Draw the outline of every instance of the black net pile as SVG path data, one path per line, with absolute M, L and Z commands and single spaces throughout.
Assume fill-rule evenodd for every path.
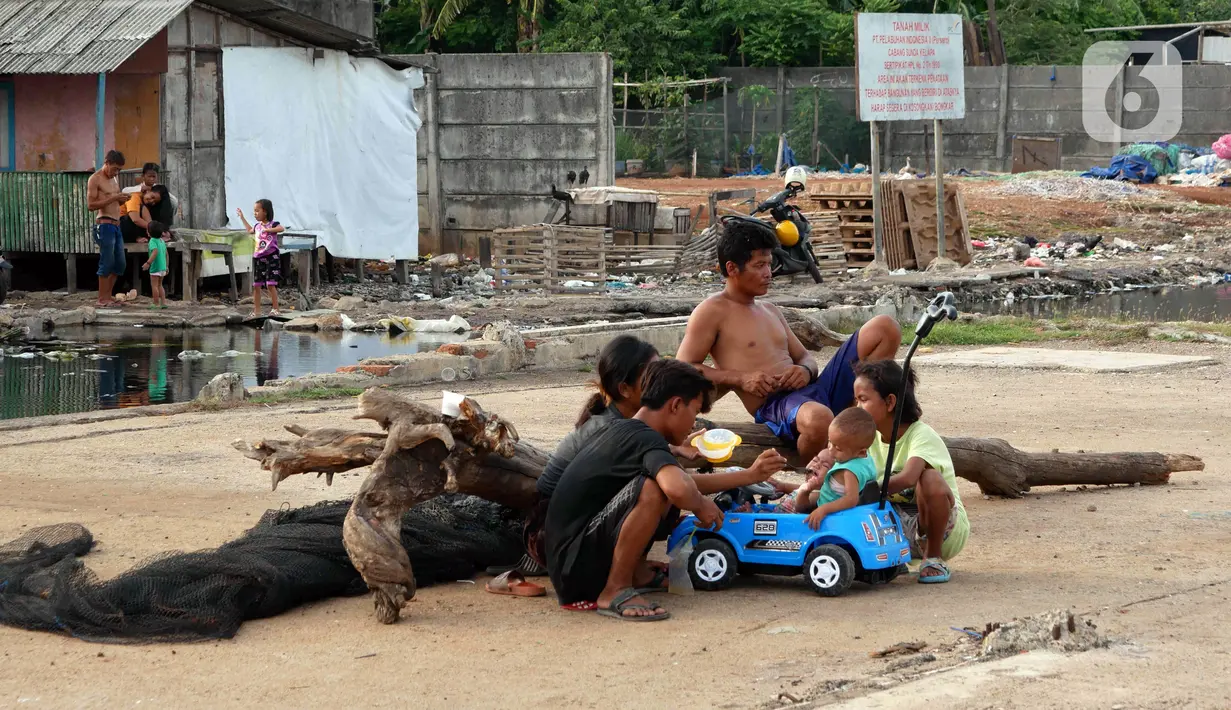
M 0 623 L 25 629 L 60 632 L 86 640 L 104 642 L 179 642 L 233 637 L 244 620 L 274 616 L 307 602 L 333 597 L 363 594 L 368 590 L 343 548 L 342 525 L 351 501 L 335 501 L 294 509 L 270 510 L 244 535 L 213 550 L 160 555 L 114 578 L 102 582 L 80 559 L 94 545 L 91 533 L 80 524 L 68 523 L 38 528 L 0 547 Z M 467 578 L 487 566 L 515 563 L 523 552 L 520 515 L 506 507 L 470 496 L 455 495 L 436 498 L 416 506 L 402 517 L 402 541 L 409 554 L 418 587 Z

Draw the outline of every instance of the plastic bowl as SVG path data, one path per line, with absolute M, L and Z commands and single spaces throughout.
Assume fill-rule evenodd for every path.
M 442 391 L 442 396 L 441 411 L 444 416 L 457 417 L 461 416 L 460 406 L 465 397 L 464 395 L 447 391 Z
M 702 436 L 696 437 L 690 442 L 706 460 L 712 463 L 721 463 L 729 460 L 732 456 L 735 448 L 742 443 L 742 438 L 730 431 L 721 429 L 708 432 Z

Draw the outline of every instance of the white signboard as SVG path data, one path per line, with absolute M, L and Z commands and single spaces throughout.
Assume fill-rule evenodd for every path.
M 858 115 L 861 121 L 882 121 L 940 119 L 959 119 L 965 117 L 963 21 L 959 14 L 857 13 L 856 18 Z

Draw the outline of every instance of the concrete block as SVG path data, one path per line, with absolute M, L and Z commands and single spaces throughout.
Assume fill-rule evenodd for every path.
M 223 373 L 216 376 L 202 388 L 195 400 L 202 403 L 231 404 L 241 402 L 249 397 L 249 392 L 243 387 L 243 377 L 238 373 Z
M 662 355 L 674 355 L 684 335 L 684 324 L 653 328 L 612 330 L 607 332 L 589 333 L 537 340 L 528 351 L 533 353 L 533 364 L 536 368 L 553 369 L 569 369 L 594 360 L 605 345 L 618 335 L 628 334 L 653 344 Z
M 395 367 L 392 365 L 352 365 L 350 366 L 343 366 L 336 369 L 336 373 L 366 373 L 375 377 L 384 377 Z
M 357 296 L 343 296 L 338 298 L 333 308 L 339 311 L 350 311 L 367 307 L 364 299 Z
M 355 372 L 352 373 L 309 374 L 293 378 L 266 381 L 266 387 L 272 387 L 282 391 L 294 391 L 319 388 L 365 387 L 375 383 L 375 378 L 365 372 Z

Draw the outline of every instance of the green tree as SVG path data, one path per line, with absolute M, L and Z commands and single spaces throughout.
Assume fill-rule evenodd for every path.
M 686 18 L 694 6 L 659 0 L 556 0 L 540 39 L 540 48 L 546 52 L 609 52 L 616 74 L 628 73 L 632 79 L 642 79 L 648 76 L 705 76 L 717 59 L 703 41 L 698 41 L 695 28 L 702 25 Z
M 1085 51 L 1098 38 L 1085 32 L 1087 28 L 1144 24 L 1144 16 L 1137 0 L 1013 0 L 998 9 L 1000 30 L 1004 41 L 1006 58 L 1011 64 L 1080 64 Z

